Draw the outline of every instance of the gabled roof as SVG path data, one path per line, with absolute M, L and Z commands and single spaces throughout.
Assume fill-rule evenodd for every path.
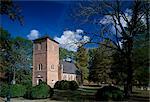
M 60 64 L 63 65 L 63 73 L 74 74 L 78 74 L 79 76 L 80 72 L 79 70 L 75 65 L 75 64 L 71 62 L 63 61 L 61 59 Z
M 48 39 L 57 43 L 58 45 L 59 43 L 50 37 L 48 36 L 44 36 L 39 38 L 38 38 L 32 41 L 35 42 L 39 42 L 40 41 L 48 38 Z

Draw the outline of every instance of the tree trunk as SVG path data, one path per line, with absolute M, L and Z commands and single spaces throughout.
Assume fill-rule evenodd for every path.
M 128 50 L 126 55 L 127 65 L 127 76 L 124 88 L 125 96 L 127 98 L 131 95 L 132 91 L 132 84 L 133 74 L 132 61 L 131 62 L 132 55 L 131 50 L 132 52 L 132 45 L 133 43 L 131 38 L 128 42 L 128 49 L 127 47 Z

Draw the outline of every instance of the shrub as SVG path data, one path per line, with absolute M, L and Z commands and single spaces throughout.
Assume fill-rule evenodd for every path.
M 61 86 L 60 85 L 60 81 L 57 81 L 54 86 L 55 89 L 59 89 Z
M 76 81 L 70 81 L 69 84 L 69 88 L 72 90 L 77 90 L 79 87 Z
M 15 84 L 11 86 L 11 97 L 20 97 L 24 96 L 24 95 L 26 91 L 26 87 L 20 84 Z
M 66 90 L 69 89 L 69 81 L 63 80 L 61 82 L 60 80 L 60 85 L 61 85 L 60 89 L 62 90 Z
M 24 86 L 20 84 L 15 84 L 10 86 L 10 88 L 9 88 L 8 84 L 4 84 L 1 86 L 0 95 L 2 97 L 6 97 L 8 94 L 10 89 L 10 92 L 11 97 L 20 97 L 24 96 L 24 95 L 26 91 L 26 90 L 25 86 Z
M 57 81 L 54 86 L 55 89 L 65 90 L 69 89 L 69 82 L 65 80 L 60 80 L 62 81 Z
M 62 81 L 57 81 L 54 86 L 55 89 L 65 90 L 72 89 L 70 90 L 75 90 L 79 87 L 77 83 L 75 82 L 77 81 L 73 81 L 61 80 Z
M 24 97 L 30 99 L 44 99 L 52 96 L 53 94 L 53 90 L 50 86 L 45 83 L 40 83 L 39 85 L 29 88 L 30 89 L 26 91 L 26 93 Z
M 9 91 L 9 87 L 8 84 L 2 84 L 0 87 L 0 96 L 2 97 L 6 97 L 7 96 Z
M 109 100 L 116 101 L 122 101 L 124 96 L 123 94 L 123 90 L 122 92 L 119 88 L 112 86 L 104 86 L 104 87 L 98 90 L 95 96 L 96 96 L 96 100 L 99 101 L 111 101 Z

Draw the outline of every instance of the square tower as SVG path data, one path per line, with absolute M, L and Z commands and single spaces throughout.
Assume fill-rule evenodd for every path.
M 58 78 L 59 74 L 58 76 L 59 64 L 59 46 L 58 42 L 57 42 L 52 39 L 48 37 L 44 37 L 37 39 L 33 41 L 33 62 L 32 79 L 32 83 L 33 85 L 37 85 L 41 82 L 39 81 L 43 81 L 45 82 L 52 87 L 54 86 L 55 82 L 59 81 L 58 80 Z

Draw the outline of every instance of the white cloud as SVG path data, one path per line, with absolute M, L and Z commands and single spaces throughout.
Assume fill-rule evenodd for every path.
M 80 29 L 78 29 L 77 28 L 76 33 L 83 33 L 84 31 Z
M 84 36 L 80 35 L 84 32 L 82 31 L 84 30 L 78 29 L 75 31 L 67 30 L 63 32 L 63 34 L 60 38 L 58 37 L 54 37 L 54 40 L 60 43 L 60 46 L 70 51 L 76 51 L 81 43 L 87 43 L 85 42 L 89 41 L 89 37 L 88 36 Z
M 35 30 L 31 30 L 30 32 L 31 33 L 27 35 L 27 36 L 29 40 L 33 40 L 38 38 L 40 34 L 39 35 L 39 31 L 34 29 Z
M 107 24 L 111 24 L 115 25 L 115 21 L 114 23 L 113 20 L 112 16 L 108 15 L 105 16 L 101 19 L 99 23 L 101 24 L 105 24 L 103 25 Z M 126 9 L 124 13 L 126 17 L 128 20 L 129 22 L 131 20 L 132 10 L 130 9 Z M 120 13 L 120 21 L 123 27 L 127 27 L 127 23 L 121 15 Z M 119 25 L 117 25 L 117 29 L 118 29 L 120 33 L 121 31 L 121 29 Z M 112 26 L 112 32 L 115 33 L 115 28 L 116 27 Z M 115 19 L 117 24 L 118 24 L 118 21 L 116 17 L 113 18 Z

